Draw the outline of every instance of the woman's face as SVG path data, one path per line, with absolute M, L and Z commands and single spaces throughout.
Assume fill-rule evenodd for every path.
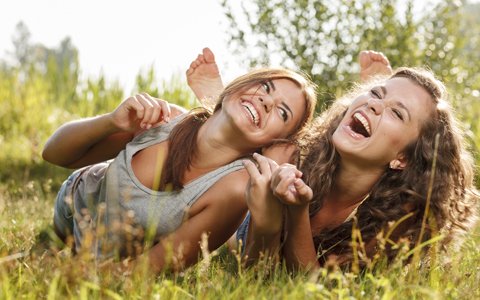
M 383 84 L 374 87 L 369 91 L 357 97 L 349 107 L 339 126 L 333 134 L 333 143 L 343 159 L 352 159 L 361 166 L 366 168 L 375 167 L 383 168 L 396 159 L 404 163 L 402 153 L 407 145 L 417 139 L 421 126 L 433 112 L 433 102 L 428 92 L 407 78 L 398 77 L 387 80 Z
M 304 116 L 306 109 L 306 101 L 302 91 L 295 83 L 287 79 L 277 79 L 256 85 L 242 92 L 235 93 L 225 99 L 222 105 L 222 109 L 229 117 L 234 125 L 247 140 L 247 143 L 251 143 L 255 147 L 262 146 L 271 143 L 273 139 L 284 138 L 290 135 L 299 125 Z

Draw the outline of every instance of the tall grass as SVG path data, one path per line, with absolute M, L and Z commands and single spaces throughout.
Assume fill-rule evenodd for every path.
M 334 267 L 322 269 L 312 274 L 299 273 L 291 274 L 281 266 L 272 269 L 262 263 L 248 270 L 237 263 L 238 257 L 224 247 L 213 253 L 205 253 L 197 265 L 179 274 L 163 273 L 155 277 L 141 271 L 133 275 L 126 274 L 115 264 L 99 265 L 87 255 L 72 256 L 69 250 L 56 243 L 50 228 L 54 195 L 53 191 L 43 192 L 38 187 L 40 181 L 30 182 L 21 188 L 8 190 L 3 187 L 0 193 L 0 299 L 62 299 L 66 298 L 79 299 L 284 299 L 407 299 L 480 299 L 480 234 L 479 230 L 469 235 L 460 252 L 454 254 L 449 265 L 434 261 L 407 265 L 400 259 L 387 267 L 381 263 L 362 272 L 344 272 Z
M 269 299 L 273 298 L 354 299 L 360 298 L 371 299 L 480 299 L 480 233 L 478 229 L 469 235 L 460 252 L 454 254 L 449 264 L 441 263 L 439 258 L 420 263 L 406 264 L 403 256 L 388 267 L 379 260 L 374 266 L 362 272 L 355 270 L 346 272 L 331 266 L 311 274 L 300 273 L 291 274 L 280 265 L 271 269 L 265 261 L 250 269 L 245 269 L 238 261 L 238 257 L 224 247 L 213 253 L 205 253 L 197 265 L 179 274 L 174 274 L 166 272 L 154 277 L 142 272 L 132 275 L 127 274 L 116 264 L 99 265 L 88 255 L 73 255 L 56 239 L 51 227 L 55 193 L 62 181 L 70 171 L 49 165 L 41 160 L 40 152 L 47 138 L 60 124 L 70 120 L 111 111 L 126 96 L 116 83 L 109 84 L 103 76 L 79 84 L 74 95 L 60 95 L 52 93 L 52 83 L 38 72 L 27 72 L 14 69 L 0 72 L 0 197 L 0 299 L 61 299 L 65 298 L 82 299 L 211 299 Z M 194 98 L 179 75 L 157 86 L 154 73 L 151 69 L 137 78 L 137 91 L 146 91 L 157 97 L 162 97 L 187 107 L 195 106 Z M 471 132 L 470 137 L 473 145 L 480 146 L 477 117 L 480 112 L 480 103 L 472 101 L 468 108 L 462 107 L 463 120 Z

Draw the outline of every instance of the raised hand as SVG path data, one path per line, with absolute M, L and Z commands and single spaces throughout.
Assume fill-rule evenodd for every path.
M 271 182 L 271 188 L 273 195 L 277 197 L 280 202 L 287 205 L 295 205 L 300 206 L 307 205 L 313 197 L 312 189 L 301 179 L 303 173 L 297 169 L 294 165 L 288 164 L 282 164 L 273 172 Z
M 126 99 L 110 114 L 116 127 L 124 131 L 134 132 L 143 129 L 148 129 L 164 121 L 169 122 L 171 111 L 167 101 L 152 97 L 146 93 L 141 93 Z
M 250 177 L 245 193 L 247 204 L 251 214 L 251 217 L 255 222 L 257 232 L 261 232 L 263 234 L 277 233 L 282 229 L 283 215 L 283 206 L 274 196 L 270 188 L 270 184 L 272 173 L 278 168 L 278 164 L 272 160 L 255 153 L 254 158 L 258 164 L 258 168 L 251 160 L 245 160 L 244 163 L 246 169 Z

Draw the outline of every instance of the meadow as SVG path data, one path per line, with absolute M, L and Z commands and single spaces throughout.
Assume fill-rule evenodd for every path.
M 121 88 L 102 77 L 80 82 L 73 76 L 49 69 L 57 65 L 47 65 L 46 70 L 40 72 L 34 68 L 4 68 L 0 74 L 0 213 L 0 299 L 196 299 L 406 299 L 480 299 L 480 228 L 471 229 L 460 251 L 453 253 L 450 261 L 445 263 L 442 255 L 432 250 L 428 260 L 415 260 L 406 264 L 411 249 L 402 249 L 397 260 L 387 266 L 380 256 L 369 268 L 360 271 L 354 267 L 347 271 L 330 266 L 310 274 L 300 272 L 290 273 L 281 265 L 272 267 L 265 261 L 250 269 L 243 268 L 237 255 L 224 248 L 212 253 L 204 252 L 198 264 L 178 274 L 164 272 L 154 277 L 145 272 L 129 274 L 114 264 L 95 262 L 88 254 L 82 253 L 75 256 L 57 240 L 51 228 L 55 193 L 69 171 L 46 163 L 41 159 L 41 150 L 46 140 L 55 128 L 66 121 L 111 111 L 125 96 Z M 199 105 L 179 75 L 158 84 L 152 69 L 137 77 L 137 90 L 170 100 L 186 107 Z M 458 108 L 474 149 L 480 145 L 477 128 L 480 105 L 477 97 Z M 51 74 L 64 74 L 63 79 Z M 432 239 L 431 244 L 435 246 L 437 241 Z

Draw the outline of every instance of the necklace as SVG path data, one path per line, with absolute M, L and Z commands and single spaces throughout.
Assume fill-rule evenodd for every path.
M 345 223 L 351 220 L 356 214 L 359 206 L 365 201 L 369 198 L 370 194 L 371 193 L 369 193 L 364 196 L 364 197 L 358 204 L 345 220 L 344 223 Z

